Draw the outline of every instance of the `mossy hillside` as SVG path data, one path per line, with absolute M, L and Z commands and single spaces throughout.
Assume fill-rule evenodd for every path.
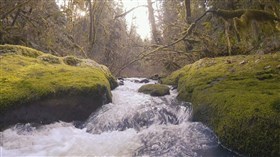
M 193 117 L 195 121 L 201 121 L 212 128 L 218 136 L 224 145 L 246 155 L 253 156 L 279 156 L 280 154 L 280 80 L 280 52 L 274 54 L 260 55 L 240 56 L 224 57 L 212 59 L 206 58 L 186 66 L 180 70 L 175 72 L 163 80 L 164 83 L 173 84 L 178 84 L 179 99 L 193 102 Z
M 43 98 L 44 97 L 52 95 L 66 94 L 70 95 L 83 94 L 92 94 L 106 90 L 108 94 L 108 99 L 110 99 L 110 84 L 116 84 L 116 81 L 107 69 L 106 70 L 102 69 L 103 65 L 91 65 L 81 59 L 81 64 L 78 66 L 70 66 L 63 61 L 68 57 L 58 57 L 41 52 L 27 47 L 11 45 L 0 45 L 0 52 L 2 52 L 0 56 L 1 61 L 0 74 L 0 108 L 2 112 L 8 107 L 18 104 L 22 104 Z
M 141 86 L 138 91 L 139 92 L 147 94 L 150 94 L 152 96 L 163 96 L 169 94 L 170 94 L 169 91 L 169 87 L 165 85 L 159 84 L 148 84 Z

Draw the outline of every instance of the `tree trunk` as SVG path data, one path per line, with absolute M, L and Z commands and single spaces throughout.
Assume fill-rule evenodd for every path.
M 90 19 L 89 33 L 89 39 L 90 45 L 92 43 L 93 39 L 93 16 L 92 5 L 91 0 L 88 0 L 89 5 L 88 3 L 89 11 L 90 18 L 89 21 Z
M 225 24 L 225 34 L 227 42 L 228 51 L 228 55 L 231 56 L 231 52 L 232 48 L 229 35 L 229 29 L 230 25 L 228 21 L 224 20 Z
M 191 5 L 190 1 L 192 0 L 185 0 L 185 4 L 186 16 L 186 21 L 189 23 L 191 23 L 191 19 L 190 21 L 191 15 Z
M 151 0 L 147 0 L 148 5 L 149 17 L 150 25 L 151 23 L 152 34 L 154 41 L 156 44 L 161 44 L 162 42 L 161 38 L 157 29 L 156 26 L 154 14 L 154 9 L 153 9 Z

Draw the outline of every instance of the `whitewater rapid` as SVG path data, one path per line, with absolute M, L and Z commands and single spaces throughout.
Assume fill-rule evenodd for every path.
M 18 124 L 0 133 L 1 147 L 0 157 L 33 156 L 179 156 L 196 157 L 200 156 L 207 157 L 233 157 L 237 155 L 221 147 L 215 134 L 208 128 L 201 123 L 190 121 L 191 115 L 191 103 L 182 102 L 176 101 L 177 90 L 170 90 L 171 94 L 163 97 L 152 97 L 148 95 L 136 92 L 144 84 L 135 82 L 139 78 L 128 78 L 124 80 L 124 85 L 118 87 L 112 91 L 113 97 L 113 102 L 102 106 L 99 110 L 95 112 L 83 123 L 72 123 L 58 122 L 47 125 L 23 124 Z M 148 83 L 156 83 L 154 80 Z

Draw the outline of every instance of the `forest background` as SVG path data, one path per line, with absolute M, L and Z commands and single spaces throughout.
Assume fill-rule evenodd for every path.
M 145 77 L 157 74 L 161 75 L 165 75 L 186 65 L 194 62 L 202 58 L 235 55 L 261 54 L 272 53 L 280 50 L 280 0 L 274 0 L 158 0 L 145 0 L 147 5 L 142 5 L 126 10 L 121 0 L 0 0 L 0 44 L 14 44 L 28 46 L 42 51 L 48 53 L 60 56 L 73 55 L 82 58 L 89 58 L 107 66 L 115 76 L 121 76 L 125 77 L 134 76 L 141 76 Z M 133 11 L 137 11 L 141 7 L 147 8 L 149 17 L 148 18 L 151 30 L 151 36 L 144 39 L 137 33 L 137 26 L 133 22 L 128 25 L 125 17 Z

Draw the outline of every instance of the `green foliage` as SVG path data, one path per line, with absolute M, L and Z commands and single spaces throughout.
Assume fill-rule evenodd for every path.
M 187 101 L 193 102 L 193 117 L 195 121 L 200 121 L 212 128 L 224 145 L 246 155 L 253 156 L 279 156 L 280 138 L 280 117 L 279 113 L 280 73 L 279 64 L 280 56 L 280 52 L 275 54 L 242 56 L 224 57 L 212 59 L 207 58 L 202 59 L 175 72 L 163 80 L 164 83 L 171 83 L 178 82 L 178 89 L 179 93 L 178 98 Z
M 80 66 L 71 66 L 57 62 L 57 59 L 61 60 L 69 57 L 63 58 L 45 54 L 39 51 L 21 46 L 20 47 L 11 45 L 0 45 L 1 52 L 0 59 L 1 57 L 0 75 L 0 112 L 4 111 L 8 107 L 12 107 L 16 105 L 19 105 L 36 100 L 49 96 L 63 94 L 70 95 L 74 95 L 78 93 L 93 94 L 100 91 L 101 89 L 105 89 L 108 93 L 108 97 L 110 100 L 110 92 L 111 84 L 116 84 L 116 81 L 109 72 L 100 65 L 88 65 L 82 61 Z M 36 59 L 34 54 L 39 55 Z M 12 49 L 14 53 L 9 53 Z
M 165 85 L 157 84 L 147 84 L 142 86 L 138 89 L 138 93 L 139 92 L 147 94 L 150 94 L 152 96 L 163 96 L 169 94 L 170 94 L 169 91 L 169 87 Z

